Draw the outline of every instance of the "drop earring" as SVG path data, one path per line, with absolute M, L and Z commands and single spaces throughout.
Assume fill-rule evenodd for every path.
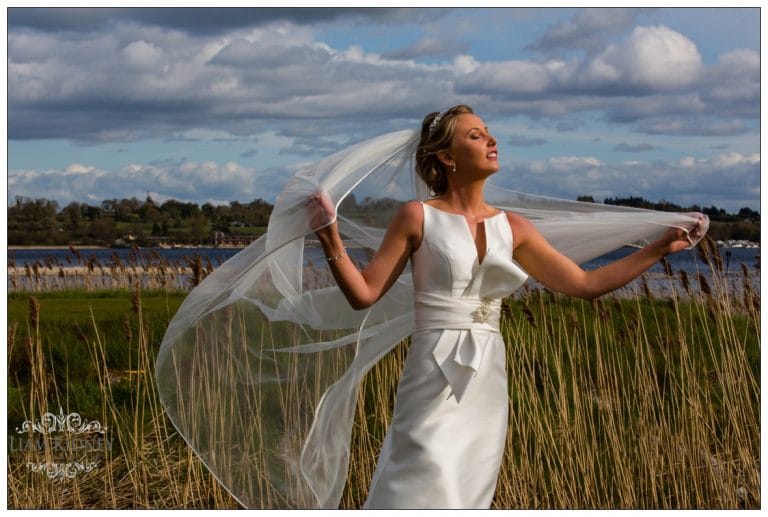
M 453 167 L 453 169 L 452 170 L 455 175 L 457 168 L 456 170 L 456 165 L 454 162 Z

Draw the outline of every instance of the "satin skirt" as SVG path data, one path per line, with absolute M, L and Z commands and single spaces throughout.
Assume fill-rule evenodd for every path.
M 508 416 L 508 399 L 504 344 L 499 332 L 484 330 L 418 330 L 414 334 L 398 387 L 392 422 L 388 428 L 365 507 L 375 509 L 464 509 L 489 508 L 493 498 L 505 446 Z M 458 399 L 436 358 L 440 349 L 456 345 L 456 355 L 461 355 L 460 343 L 479 340 L 485 344 L 480 357 L 475 357 L 470 374 L 471 378 Z M 467 333 L 473 333 L 472 340 L 468 339 Z

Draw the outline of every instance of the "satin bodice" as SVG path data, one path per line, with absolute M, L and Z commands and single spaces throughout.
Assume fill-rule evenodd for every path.
M 481 262 L 478 258 L 477 249 L 465 217 L 461 215 L 445 212 L 424 204 L 423 238 L 420 246 L 412 256 L 413 275 L 415 290 L 415 331 L 438 331 L 432 354 L 452 389 L 453 395 L 460 400 L 479 367 L 487 347 L 499 342 L 499 325 L 501 298 L 509 295 L 525 282 L 527 275 L 513 260 L 513 234 L 506 215 L 502 212 L 484 221 L 487 249 Z
M 454 328 L 498 329 L 498 308 L 500 299 L 511 294 L 527 279 L 526 273 L 513 262 L 513 234 L 506 215 L 502 212 L 483 220 L 487 249 L 481 262 L 478 257 L 476 245 L 465 217 L 459 214 L 452 214 L 424 204 L 423 238 L 419 247 L 412 257 L 416 307 L 416 329 L 435 328 Z M 438 313 L 445 313 L 445 319 Z

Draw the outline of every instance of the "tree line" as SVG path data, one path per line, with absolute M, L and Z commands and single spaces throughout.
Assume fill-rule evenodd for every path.
M 56 201 L 41 198 L 35 199 L 17 196 L 14 203 L 8 207 L 8 245 L 96 245 L 135 244 L 141 246 L 151 246 L 162 242 L 191 245 L 210 244 L 214 231 L 231 232 L 264 232 L 273 207 L 269 202 L 257 199 L 249 203 L 231 202 L 227 205 L 199 204 L 171 199 L 158 205 L 149 195 L 143 202 L 136 198 L 103 200 L 98 206 L 74 201 L 61 208 Z
M 113 245 L 118 244 L 152 246 L 162 242 L 191 245 L 212 244 L 214 231 L 258 235 L 265 230 L 273 205 L 260 198 L 245 204 L 233 200 L 227 205 L 199 204 L 171 199 L 159 204 L 149 196 L 142 201 L 134 197 L 129 199 L 107 199 L 96 205 L 72 201 L 61 209 L 56 201 L 43 198 L 34 199 L 18 195 L 8 209 L 8 245 Z M 604 199 L 605 204 L 629 206 L 658 210 L 681 212 L 697 211 L 707 214 L 711 221 L 710 235 L 716 240 L 760 240 L 760 213 L 746 207 L 733 214 L 714 206 L 702 207 L 696 205 L 685 207 L 666 201 L 652 202 L 640 197 L 616 198 Z M 353 204 L 358 208 L 376 204 L 376 200 L 366 199 L 361 206 L 351 197 L 344 206 Z M 579 196 L 578 201 L 597 202 L 590 196 Z

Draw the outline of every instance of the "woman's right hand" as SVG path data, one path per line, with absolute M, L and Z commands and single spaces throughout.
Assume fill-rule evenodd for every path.
M 421 230 L 423 222 L 423 209 L 420 203 L 412 201 L 404 204 L 390 222 L 381 244 L 379 248 L 361 272 L 358 267 L 344 252 L 344 243 L 339 233 L 335 219 L 335 208 L 329 197 L 321 192 L 308 196 L 306 205 L 310 222 L 326 256 L 333 258 L 329 262 L 331 271 L 341 290 L 354 309 L 362 309 L 370 306 L 382 297 L 394 283 L 403 271 L 413 250 L 413 242 L 421 239 Z
M 319 238 L 328 237 L 332 236 L 335 230 L 335 208 L 329 196 L 323 192 L 316 192 L 308 197 L 306 204 L 307 209 L 310 211 L 309 216 L 310 226 Z M 333 225 L 328 223 L 334 222 Z

